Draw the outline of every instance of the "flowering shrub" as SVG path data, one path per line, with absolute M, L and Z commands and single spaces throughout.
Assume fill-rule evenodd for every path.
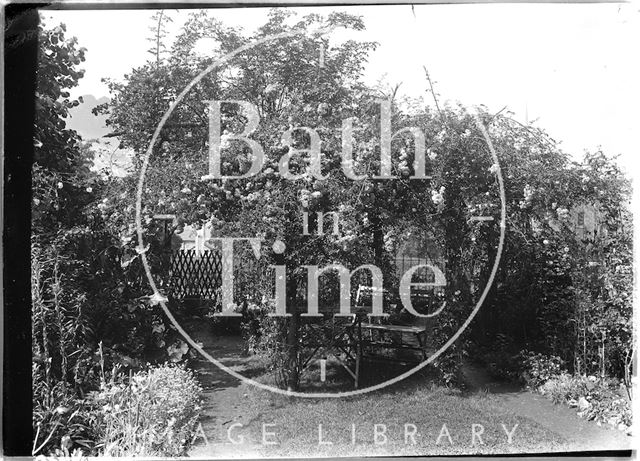
M 607 392 L 598 399 L 594 399 L 590 400 L 591 406 L 584 411 L 577 414 L 586 419 L 608 424 L 620 430 L 630 432 L 630 428 L 632 423 L 632 416 L 630 404 L 625 399 L 621 398 L 616 394 L 611 392 Z
M 589 389 L 593 387 L 593 382 L 585 379 L 579 376 L 575 377 L 568 373 L 564 372 L 547 381 L 539 388 L 539 392 L 549 397 L 554 403 L 558 403 L 575 400 L 576 401 L 582 396 L 586 395 Z
M 193 439 L 200 408 L 200 387 L 192 373 L 181 366 L 165 365 L 145 371 L 136 373 L 127 381 L 112 378 L 110 382 L 102 384 L 100 392 L 93 395 L 98 408 L 97 427 L 101 431 L 99 447 L 101 454 L 108 456 L 178 456 L 185 455 Z
M 540 393 L 546 396 L 556 403 L 564 403 L 578 408 L 578 415 L 586 419 L 608 424 L 621 430 L 627 430 L 631 425 L 631 408 L 628 400 L 618 394 L 619 384 L 615 379 L 599 379 L 593 376 L 573 376 L 567 373 L 563 373 L 550 379 L 539 388 Z
M 528 387 L 534 389 L 538 388 L 552 378 L 556 377 L 564 371 L 564 361 L 560 358 L 556 356 L 548 356 L 544 354 L 530 351 L 524 351 L 521 353 L 522 367 L 521 377 Z

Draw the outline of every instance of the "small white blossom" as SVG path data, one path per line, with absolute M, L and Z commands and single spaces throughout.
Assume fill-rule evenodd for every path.
M 226 134 L 221 135 L 220 142 L 220 148 L 224 149 L 229 148 L 231 144 L 230 143 L 231 135 L 224 133 Z
M 442 203 L 443 203 L 444 200 L 442 194 L 436 191 L 432 191 L 431 196 L 431 198 L 434 204 L 438 205 Z
M 526 201 L 530 201 L 534 193 L 534 188 L 529 185 L 525 185 L 524 189 L 523 190 L 524 196 Z
M 150 296 L 149 298 L 150 304 L 153 306 L 157 305 L 161 303 L 167 303 L 169 299 L 158 292 L 157 292 Z
M 69 408 L 62 406 L 58 406 L 54 411 L 56 414 L 61 415 L 67 413 L 69 410 Z

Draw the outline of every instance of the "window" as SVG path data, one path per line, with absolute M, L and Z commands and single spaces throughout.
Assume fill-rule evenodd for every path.
M 585 221 L 585 212 L 583 211 L 579 211 L 577 215 L 577 225 L 581 227 L 584 227 Z

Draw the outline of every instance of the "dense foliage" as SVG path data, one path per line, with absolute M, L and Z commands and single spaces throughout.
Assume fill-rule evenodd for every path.
M 265 24 L 252 35 L 227 27 L 204 12 L 191 13 L 171 47 L 165 43 L 168 14 L 155 15 L 152 59 L 110 84 L 111 101 L 95 110 L 108 115 L 108 122 L 123 147 L 133 151 L 133 174 L 120 178 L 92 171 L 92 150 L 64 125 L 69 108 L 79 103 L 70 99 L 68 90 L 78 83 L 84 51 L 64 35 L 64 27 L 41 29 L 36 147 L 34 170 L 32 274 L 35 454 L 82 447 L 92 453 L 176 456 L 185 452 L 197 413 L 197 385 L 186 371 L 174 367 L 143 371 L 145 361 L 180 360 L 188 349 L 166 322 L 149 290 L 140 262 L 140 251 L 145 251 L 161 290 L 168 295 L 166 258 L 155 214 L 175 214 L 170 234 L 188 225 L 212 228 L 214 237 L 262 237 L 261 259 L 245 244 L 236 245 L 236 301 L 245 314 L 243 328 L 249 351 L 265 354 L 280 386 L 298 388 L 307 334 L 301 317 L 306 305 L 306 265 L 341 264 L 351 269 L 362 264 L 374 264 L 382 270 L 385 288 L 397 291 L 396 255 L 412 238 L 445 272 L 447 309 L 430 323 L 430 347 L 439 348 L 458 330 L 485 289 L 498 251 L 500 212 L 499 175 L 504 182 L 506 217 L 505 238 L 497 274 L 480 312 L 462 337 L 434 363 L 444 382 L 455 384 L 465 356 L 484 361 L 491 370 L 506 377 L 524 377 L 536 388 L 560 374 L 562 365 L 577 375 L 613 376 L 630 385 L 632 354 L 630 185 L 614 161 L 601 152 L 589 153 L 580 163 L 573 160 L 541 129 L 480 108 L 477 117 L 460 106 L 429 107 L 420 101 L 398 101 L 394 90 L 365 87 L 361 78 L 374 43 L 330 40 L 318 27 L 365 28 L 360 18 L 340 13 L 299 17 L 274 9 Z M 206 100 L 241 100 L 253 104 L 262 120 L 251 138 L 264 147 L 265 163 L 259 174 L 247 179 L 202 180 L 208 172 L 209 126 Z M 171 115 L 153 148 L 142 194 L 142 220 L 147 248 L 140 250 L 134 226 L 134 199 L 143 158 L 160 119 L 186 85 L 217 58 L 247 44 L 284 31 L 297 34 L 252 47 L 200 81 Z M 237 176 L 247 171 L 254 159 L 245 144 L 231 137 L 245 126 L 248 117 L 237 104 L 222 105 L 222 174 Z M 389 102 L 392 131 L 417 126 L 426 136 L 425 172 L 430 178 L 418 179 L 415 138 L 407 130 L 391 142 L 391 180 L 374 178 L 383 168 L 380 143 L 381 99 Z M 273 264 L 285 264 L 288 318 L 273 319 Z M 309 213 L 311 230 L 316 225 L 315 212 L 339 212 L 339 234 L 302 235 L 302 213 Z M 320 283 L 320 305 L 335 304 L 340 292 L 336 274 L 328 274 Z M 598 222 L 592 234 L 578 234 L 576 211 L 593 208 Z M 301 126 L 313 128 L 320 135 L 321 170 L 309 164 L 306 151 L 316 140 Z M 343 159 L 342 121 L 353 117 L 353 157 Z M 133 416 L 150 431 L 144 441 L 127 428 Z M 284 155 L 294 179 L 284 179 L 278 172 Z M 495 164 L 482 131 L 487 130 L 500 164 Z M 214 44 L 210 54 L 196 51 L 204 38 Z M 276 239 L 287 243 L 281 256 L 270 247 Z M 345 170 L 364 177 L 357 180 L 346 178 Z M 473 221 L 474 216 L 491 216 L 493 221 Z M 104 370 L 113 370 L 107 387 Z M 212 305 L 212 314 L 227 306 Z
M 289 306 L 305 304 L 305 265 L 339 262 L 349 267 L 372 262 L 383 270 L 386 287 L 397 287 L 393 256 L 411 234 L 417 235 L 445 264 L 447 309 L 435 323 L 434 342 L 440 345 L 456 331 L 483 290 L 497 254 L 499 206 L 498 173 L 476 119 L 463 108 L 447 106 L 434 111 L 415 102 L 408 105 L 394 99 L 394 92 L 364 87 L 359 79 L 373 44 L 348 41 L 330 46 L 326 38 L 311 31 L 319 25 L 363 28 L 360 19 L 334 13 L 327 18 L 311 15 L 299 20 L 275 9 L 262 29 L 247 37 L 202 13 L 192 14 L 171 49 L 162 58 L 132 71 L 122 83 L 112 83 L 113 101 L 100 110 L 110 113 L 110 123 L 126 145 L 142 155 L 161 116 L 185 85 L 212 60 L 246 43 L 288 30 L 305 32 L 285 40 L 277 40 L 246 51 L 196 85 L 170 117 L 150 158 L 151 167 L 145 181 L 145 219 L 156 212 L 177 214 L 179 230 L 182 223 L 213 227 L 215 236 L 261 236 L 268 246 L 275 238 L 285 241 L 288 248 L 281 261 L 287 265 Z M 577 354 L 579 340 L 586 332 L 607 330 L 608 372 L 622 377 L 630 362 L 630 274 L 626 268 L 630 259 L 630 229 L 626 205 L 630 185 L 612 160 L 597 151 L 576 164 L 542 129 L 516 122 L 506 114 L 490 114 L 481 109 L 480 120 L 495 145 L 505 189 L 507 219 L 506 238 L 497 277 L 471 330 L 439 363 L 459 364 L 468 344 L 479 350 L 499 341 L 511 356 L 523 348 L 558 354 L 568 363 L 589 369 L 594 365 Z M 254 104 L 262 120 L 252 137 L 265 148 L 265 163 L 260 173 L 248 179 L 202 181 L 207 172 L 208 130 L 205 100 L 238 99 Z M 426 138 L 428 180 L 410 179 L 416 171 L 414 138 L 405 132 L 392 143 L 392 181 L 372 178 L 380 169 L 380 97 L 391 100 L 393 131 L 410 126 L 420 127 Z M 222 174 L 237 175 L 248 171 L 252 158 L 244 143 L 223 138 L 241 130 L 245 119 L 237 105 L 223 106 Z M 263 246 L 260 269 L 244 271 L 254 275 L 236 295 L 257 302 L 272 295 L 267 267 L 276 256 Z M 340 235 L 301 236 L 301 217 L 304 212 L 340 212 Z M 596 207 L 600 222 L 606 223 L 608 234 L 585 241 L 577 239 L 573 211 L 581 206 Z M 347 165 L 366 178 L 355 182 L 344 177 L 339 130 L 341 120 L 354 117 L 353 161 Z M 311 140 L 300 126 L 314 127 L 322 139 L 322 174 L 328 178 L 320 180 L 303 155 Z M 285 181 L 277 172 L 281 156 L 291 155 L 289 167 L 299 179 Z M 336 299 L 336 279 L 328 276 L 320 292 L 326 303 Z M 196 53 L 195 44 L 205 36 L 216 43 L 210 55 Z M 238 250 L 240 261 L 253 269 L 257 265 L 248 247 Z M 599 268 L 593 274 L 599 284 L 585 278 L 585 266 Z M 471 216 L 492 215 L 494 222 L 472 222 Z M 287 336 L 294 356 L 301 338 Z M 293 130 L 290 143 L 280 139 L 286 130 Z M 317 63 L 318 50 L 323 46 L 324 66 Z M 299 330 L 295 314 L 288 329 Z M 446 379 L 454 380 L 456 370 L 450 369 Z M 600 347 L 590 338 L 589 350 Z
M 67 110 L 80 102 L 69 98 L 69 93 L 83 73 L 78 67 L 84 59 L 84 49 L 78 47 L 75 38 L 66 39 L 64 24 L 49 30 L 42 22 L 40 29 L 36 115 L 35 161 L 33 167 L 32 244 L 31 272 L 32 276 L 32 334 L 34 407 L 34 454 L 50 453 L 55 450 L 80 448 L 93 454 L 98 438 L 87 395 L 98 388 L 101 368 L 119 365 L 132 371 L 139 369 L 147 360 L 161 360 L 167 357 L 167 348 L 175 338 L 170 334 L 157 310 L 151 303 L 140 266 L 132 263 L 138 258 L 133 240 L 124 235 L 130 224 L 121 214 L 110 213 L 108 207 L 110 198 L 123 192 L 117 179 L 91 170 L 93 154 L 75 132 L 66 128 Z
M 618 380 L 609 378 L 599 378 L 595 376 L 573 375 L 566 373 L 560 373 L 551 377 L 536 389 L 556 403 L 562 403 L 578 410 L 577 415 L 583 418 L 594 421 L 598 424 L 607 424 L 619 430 L 625 431 L 630 434 L 632 422 L 631 401 L 627 392 L 620 384 Z

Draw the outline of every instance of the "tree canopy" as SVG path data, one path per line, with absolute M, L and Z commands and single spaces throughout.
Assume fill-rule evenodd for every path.
M 497 176 L 500 172 L 505 186 L 506 238 L 497 277 L 474 329 L 475 338 L 496 333 L 495 318 L 510 319 L 509 334 L 519 336 L 518 341 L 545 341 L 557 348 L 571 347 L 565 331 L 575 315 L 577 279 L 595 244 L 578 241 L 572 211 L 579 205 L 595 206 L 610 230 L 608 242 L 628 234 L 624 203 L 628 196 L 628 183 L 613 161 L 600 152 L 589 154 L 582 163 L 574 161 L 542 129 L 517 122 L 507 113 L 492 114 L 481 106 L 477 117 L 460 105 L 403 105 L 390 90 L 385 95 L 361 82 L 369 53 L 375 50 L 376 43 L 349 41 L 337 44 L 314 32 L 321 26 L 340 26 L 359 30 L 365 26 L 359 18 L 343 14 L 297 18 L 280 10 L 272 10 L 266 23 L 251 35 L 225 26 L 204 12 L 192 13 L 167 54 L 133 70 L 122 82 L 110 82 L 113 99 L 99 110 L 109 113 L 109 122 L 123 144 L 137 152 L 138 164 L 162 115 L 186 85 L 217 58 L 271 34 L 299 31 L 304 33 L 258 45 L 234 57 L 225 68 L 214 71 L 196 85 L 170 117 L 151 156 L 143 197 L 145 220 L 157 213 L 174 213 L 182 224 L 211 225 L 216 236 L 259 236 L 269 242 L 282 239 L 288 247 L 283 259 L 289 268 L 293 292 L 297 294 L 306 277 L 303 266 L 341 263 L 349 267 L 367 263 L 383 268 L 387 286 L 398 286 L 392 266 L 394 254 L 411 233 L 430 241 L 444 261 L 450 307 L 442 337 L 448 337 L 466 317 L 484 289 L 498 252 L 500 198 Z M 251 138 L 264 147 L 265 161 L 260 173 L 249 178 L 205 181 L 209 144 L 208 100 L 239 100 L 253 104 L 261 119 Z M 247 124 L 247 116 L 237 104 L 222 104 L 222 175 L 237 176 L 247 172 L 253 161 L 252 152 L 244 142 L 232 138 Z M 380 134 L 381 106 L 386 99 L 390 103 L 392 132 L 413 126 L 424 132 L 427 179 L 417 179 L 416 138 L 406 131 L 392 139 L 390 181 L 374 177 L 382 171 Z M 340 235 L 301 235 L 302 215 L 306 211 L 313 221 L 316 212 L 340 212 Z M 353 119 L 353 155 L 346 168 L 366 178 L 353 181 L 344 175 L 342 121 Z M 311 133 L 299 127 L 312 127 L 321 139 L 321 172 L 327 179 L 318 179 L 305 152 L 312 142 Z M 137 179 L 124 179 L 127 206 L 115 199 L 108 207 L 125 211 L 127 221 L 133 221 L 130 202 Z M 282 156 L 289 157 L 288 168 L 299 178 L 285 181 L 278 172 Z M 494 164 L 478 122 L 488 131 L 500 163 Z M 212 54 L 198 53 L 196 44 L 205 37 L 212 46 Z M 264 264 L 272 263 L 274 255 L 264 249 Z M 473 216 L 490 216 L 494 221 L 472 221 Z

